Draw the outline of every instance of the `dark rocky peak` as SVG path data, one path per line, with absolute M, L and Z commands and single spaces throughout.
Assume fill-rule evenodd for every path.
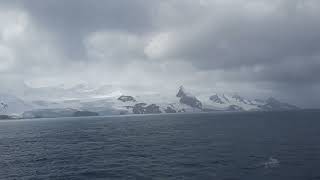
M 185 104 L 191 107 L 195 108 L 202 109 L 202 103 L 194 96 L 186 92 L 185 88 L 182 86 L 180 86 L 179 90 L 176 96 L 180 98 L 180 103 Z
M 230 111 L 243 111 L 245 110 L 241 107 L 236 105 L 230 105 L 227 110 Z
M 152 104 L 148 105 L 145 103 L 139 103 L 135 105 L 134 105 L 133 109 L 133 113 L 136 114 L 157 114 L 161 113 L 160 107 L 155 104 Z
M 187 96 L 186 90 L 185 90 L 184 86 L 180 86 L 179 90 L 176 96 L 179 97 Z
M 222 97 L 226 102 L 230 102 L 230 101 L 225 95 L 224 93 L 222 96 Z
M 221 104 L 225 104 L 225 103 L 217 94 L 215 95 L 210 96 L 210 98 L 209 99 L 214 102 L 217 103 Z
M 148 105 L 145 109 L 146 114 L 157 114 L 162 113 L 159 106 L 155 104 L 152 104 Z
M 124 102 L 136 102 L 135 98 L 131 96 L 127 96 L 123 95 L 119 97 L 118 100 Z
M 144 103 L 139 103 L 134 105 L 132 110 L 134 114 L 145 114 L 145 106 L 148 104 Z
M 172 108 L 173 107 L 168 106 L 164 111 L 167 113 L 176 113 L 177 111 Z
M 242 97 L 237 94 L 233 95 L 232 98 L 234 98 L 236 101 L 241 102 L 245 104 L 247 104 L 246 100 Z
M 192 96 L 183 96 L 182 98 L 181 96 L 180 103 L 188 105 L 194 108 L 202 109 L 202 104 L 196 97 Z

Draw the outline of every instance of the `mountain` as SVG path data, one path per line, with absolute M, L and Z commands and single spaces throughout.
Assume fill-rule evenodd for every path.
M 258 100 L 260 99 L 251 100 L 243 97 L 237 94 L 230 95 L 224 94 L 214 94 L 207 99 L 205 96 L 201 99 L 207 109 L 210 109 L 224 111 L 272 111 L 291 110 L 295 110 L 299 109 L 297 106 L 291 105 L 287 103 L 283 103 L 279 101 L 274 98 L 269 98 L 266 100 Z
M 176 94 L 167 95 L 157 94 L 142 94 L 135 96 L 121 93 L 120 91 L 111 91 L 114 89 L 110 86 L 104 86 L 100 88 L 91 89 L 84 85 L 79 85 L 69 88 L 63 88 L 57 87 L 52 89 L 47 87 L 41 90 L 37 89 L 36 92 L 41 92 L 38 99 L 32 98 L 28 100 L 23 100 L 15 96 L 7 94 L 0 94 L 0 114 L 6 115 L 19 114 L 24 118 L 55 117 L 62 117 L 107 115 L 138 114 L 180 113 L 187 112 L 191 113 L 196 112 L 229 111 L 271 111 L 294 110 L 300 109 L 298 107 L 285 103 L 279 101 L 274 98 L 269 98 L 265 100 L 257 99 L 252 100 L 241 96 L 237 94 L 222 94 L 214 93 L 207 95 L 205 94 L 195 95 L 182 86 L 178 90 Z M 48 100 L 44 100 L 45 91 L 52 92 L 54 96 Z M 73 96 L 73 92 L 78 92 Z M 58 94 L 61 97 L 57 98 Z M 82 93 L 86 95 L 81 96 Z
M 201 101 L 200 101 L 194 96 L 186 92 L 186 91 L 182 85 L 179 90 L 177 95 L 176 96 L 181 99 L 178 101 L 183 104 L 187 105 L 193 108 L 196 108 L 201 110 L 202 109 L 202 105 Z
M 283 103 L 279 101 L 274 98 L 270 97 L 272 98 L 268 98 L 263 105 L 261 105 L 258 107 L 264 110 L 270 111 L 285 110 L 295 110 L 300 109 L 297 106 L 291 105 L 287 103 Z
M 226 94 L 214 94 L 209 96 L 205 96 L 207 95 L 196 97 L 191 93 L 186 90 L 182 85 L 178 91 L 178 92 L 174 98 L 162 97 L 159 95 L 154 95 L 154 97 L 142 97 L 136 98 L 132 96 L 120 96 L 117 101 L 110 103 L 113 104 L 112 109 L 121 111 L 120 115 L 121 114 L 141 114 L 166 113 L 189 112 L 199 112 L 222 111 L 269 111 L 292 110 L 296 110 L 300 108 L 286 103 L 283 103 L 273 98 L 270 98 L 266 100 L 251 100 L 243 97 L 237 94 L 230 95 Z

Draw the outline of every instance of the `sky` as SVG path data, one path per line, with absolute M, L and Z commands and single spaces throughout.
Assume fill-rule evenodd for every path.
M 150 92 L 175 92 L 179 86 L 183 85 L 197 92 L 235 92 L 247 97 L 256 98 L 271 96 L 303 107 L 320 108 L 320 0 L 148 0 L 70 0 L 66 1 L 48 0 L 0 0 L 0 77 L 1 89 L 16 93 L 26 84 L 33 87 L 55 86 L 60 85 L 71 86 L 82 83 L 94 86 L 110 85 L 122 88 Z

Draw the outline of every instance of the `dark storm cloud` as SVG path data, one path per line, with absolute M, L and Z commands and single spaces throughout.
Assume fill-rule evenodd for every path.
M 320 15 L 320 2 L 311 0 L 303 1 L 249 1 L 234 1 L 234 3 L 221 5 L 213 4 L 209 11 L 216 8 L 217 11 L 207 14 L 202 24 L 200 23 L 193 29 L 182 30 L 183 33 L 178 34 L 177 46 L 167 55 L 172 57 L 187 60 L 197 67 L 204 70 L 222 70 L 236 72 L 240 72 L 241 68 L 245 68 L 247 72 L 243 71 L 233 77 L 237 79 L 244 77 L 248 80 L 266 81 L 297 84 L 319 83 L 320 78 L 320 22 L 318 19 Z
M 150 1 L 142 0 L 137 0 L 133 1 L 129 0 L 109 0 L 105 1 L 97 0 L 69 0 L 65 1 L 47 0 L 44 1 L 40 0 L 32 0 L 28 1 L 18 1 L 20 6 L 26 10 L 32 16 L 33 20 L 41 26 L 56 34 L 56 38 L 59 40 L 61 48 L 66 52 L 64 53 L 71 55 L 71 59 L 85 59 L 81 56 L 84 56 L 83 37 L 89 33 L 96 30 L 105 29 L 117 31 L 126 31 L 138 34 L 148 32 L 152 26 L 152 13 L 153 7 Z
M 320 24 L 317 17 L 299 17 L 287 17 L 283 18 L 271 17 L 266 19 L 264 18 L 257 20 L 246 19 L 237 17 L 227 18 L 220 24 L 213 24 L 201 34 L 194 35 L 194 38 L 189 40 L 182 40 L 182 45 L 178 47 L 175 55 L 193 61 L 201 68 L 208 68 L 212 69 L 227 68 L 242 65 L 268 64 L 281 61 L 290 57 L 294 58 L 298 56 L 304 57 L 318 55 L 320 51 Z

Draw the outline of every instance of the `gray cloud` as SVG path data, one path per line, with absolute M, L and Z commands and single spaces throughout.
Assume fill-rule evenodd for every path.
M 0 2 L 0 71 L 1 75 L 0 82 L 8 87 L 18 87 L 19 82 L 42 86 L 62 83 L 67 84 L 82 82 L 97 84 L 111 84 L 124 87 L 141 87 L 149 91 L 173 91 L 182 83 L 200 91 L 235 91 L 250 96 L 276 96 L 292 102 L 310 107 L 320 107 L 320 97 L 316 94 L 320 89 L 320 41 L 320 24 L 318 20 L 320 13 L 320 2 L 316 0 L 279 0 L 275 1 L 261 0 L 167 0 L 163 1 L 135 0 L 119 0 L 101 1 L 71 0 L 63 2 L 52 0 L 35 0 L 25 1 L 5 0 Z M 303 97 L 297 96 L 304 93 Z
M 242 66 L 250 66 L 262 64 L 271 64 L 286 60 L 289 58 L 296 59 L 299 57 L 303 60 L 319 55 L 320 24 L 318 20 L 320 3 L 316 1 L 280 1 L 284 3 L 278 3 L 279 1 L 240 1 L 243 2 L 239 7 L 238 3 L 223 5 L 220 7 L 224 11 L 213 12 L 203 21 L 196 26 L 183 31 L 177 34 L 183 37 L 178 37 L 177 47 L 169 55 L 193 61 L 195 65 L 201 68 L 217 69 L 222 68 L 230 68 Z M 266 6 L 266 10 L 263 10 L 263 6 Z
M 44 28 L 54 33 L 56 38 L 59 40 L 61 49 L 63 49 L 65 54 L 70 55 L 72 59 L 79 60 L 84 54 L 82 39 L 87 33 L 101 29 L 106 29 L 118 31 L 126 31 L 136 33 L 144 33 L 149 31 L 152 26 L 152 3 L 142 0 L 129 1 L 131 0 L 112 0 L 104 1 L 94 0 L 90 1 L 82 0 L 73 0 L 62 2 L 51 0 L 42 1 L 34 0 L 29 1 L 19 1 L 21 7 L 27 11 L 34 20 L 37 23 Z

